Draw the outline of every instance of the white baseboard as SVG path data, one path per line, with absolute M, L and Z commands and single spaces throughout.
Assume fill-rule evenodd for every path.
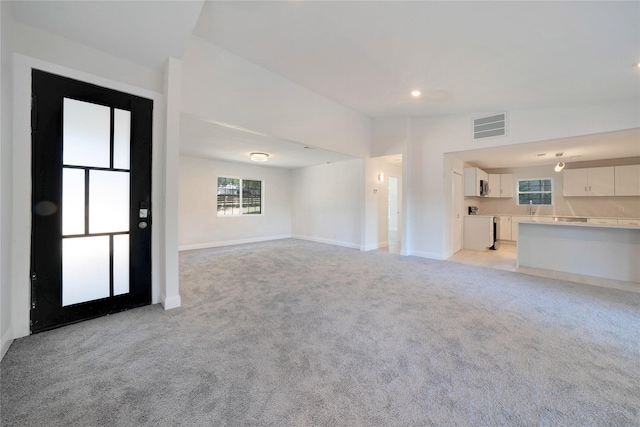
M 364 246 L 364 247 L 360 246 L 361 251 L 367 251 L 376 250 L 381 248 L 388 247 L 389 245 L 387 241 L 383 241 L 385 242 L 380 242 Z
M 13 337 L 13 328 L 11 325 L 6 332 L 2 336 L 0 339 L 1 344 L 0 353 L 0 360 L 2 360 L 13 342 L 14 338 Z
M 420 251 L 411 251 L 410 253 L 400 254 L 402 255 L 406 255 L 419 257 L 424 258 L 439 260 L 444 260 L 447 258 L 441 253 L 424 252 Z
M 203 249 L 236 245 L 252 243 L 291 238 L 293 235 L 279 235 L 275 236 L 259 237 L 254 238 L 234 240 L 217 242 L 211 242 L 200 244 L 179 246 L 179 251 L 193 250 L 198 249 Z
M 163 295 L 160 295 L 160 302 L 165 310 L 168 310 L 180 307 L 181 305 L 181 299 L 180 295 L 171 297 L 168 298 Z
M 295 234 L 290 236 L 292 238 L 303 240 L 311 241 L 320 243 L 324 243 L 338 246 L 350 248 L 355 249 L 361 249 L 360 245 L 352 243 L 333 240 L 309 236 L 297 235 Z

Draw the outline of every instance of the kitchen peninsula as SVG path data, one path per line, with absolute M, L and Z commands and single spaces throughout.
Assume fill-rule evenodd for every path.
M 640 292 L 640 227 L 631 225 L 614 225 L 572 222 L 548 222 L 522 221 L 518 223 L 517 270 L 524 273 L 568 280 Z

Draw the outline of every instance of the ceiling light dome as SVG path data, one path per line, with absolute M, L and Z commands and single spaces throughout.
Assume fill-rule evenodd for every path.
M 421 95 L 421 91 L 417 90 L 412 90 L 411 93 L 412 96 L 415 97 L 419 97 Z
M 266 153 L 260 152 L 252 152 L 254 153 L 250 153 L 250 160 L 258 162 L 265 162 L 269 159 L 270 155 Z

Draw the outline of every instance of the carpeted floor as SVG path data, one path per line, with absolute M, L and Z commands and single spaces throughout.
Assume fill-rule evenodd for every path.
M 164 312 L 160 306 L 150 306 L 16 340 L 1 363 L 1 420 L 3 426 L 465 426 L 523 425 L 640 426 L 640 294 L 452 263 L 355 250 L 292 239 L 223 248 L 180 253 L 182 308 Z

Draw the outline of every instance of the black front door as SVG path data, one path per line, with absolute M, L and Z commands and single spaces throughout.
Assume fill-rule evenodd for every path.
M 31 329 L 33 333 L 151 303 L 151 170 L 152 101 L 147 99 L 36 70 L 32 71 L 32 187 L 31 304 Z

